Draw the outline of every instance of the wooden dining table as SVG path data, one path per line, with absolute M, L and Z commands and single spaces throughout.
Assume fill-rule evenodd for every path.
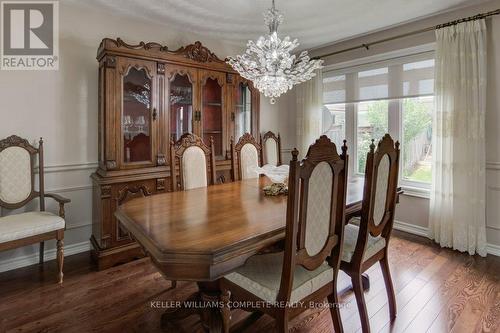
M 212 301 L 227 298 L 229 295 L 221 295 L 218 286 L 218 279 L 243 265 L 249 257 L 258 253 L 284 239 L 285 230 L 287 195 L 269 196 L 264 195 L 262 188 L 270 182 L 264 176 L 256 179 L 251 179 L 184 191 L 172 192 L 134 199 L 118 207 L 115 215 L 122 225 L 140 245 L 167 280 L 196 281 L 199 291 L 188 299 L 192 301 Z M 167 310 L 162 319 L 162 325 L 166 325 L 171 321 L 185 317 L 195 312 L 199 313 L 208 332 L 220 332 L 222 327 L 222 318 L 219 313 L 228 309 L 197 309 L 181 307 Z M 363 178 L 349 180 L 346 202 L 346 215 L 354 215 L 360 211 L 363 194 Z

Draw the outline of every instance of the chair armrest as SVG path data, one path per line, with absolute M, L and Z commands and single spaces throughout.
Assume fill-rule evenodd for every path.
M 45 197 L 48 197 L 53 199 L 59 203 L 59 216 L 63 218 L 64 220 L 65 216 L 65 213 L 64 204 L 71 202 L 71 200 L 67 198 L 61 196 L 57 194 L 50 193 L 46 194 L 48 193 L 44 194 Z
M 45 197 L 49 197 L 54 199 L 56 201 L 61 204 L 65 204 L 71 202 L 71 200 L 67 198 L 61 196 L 57 194 L 49 193 L 44 194 Z

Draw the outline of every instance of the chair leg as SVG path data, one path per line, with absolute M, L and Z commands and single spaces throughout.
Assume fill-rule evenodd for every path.
M 363 333 L 369 333 L 370 331 L 369 319 L 365 301 L 364 296 L 363 285 L 361 275 L 360 273 L 359 275 L 351 277 L 354 293 L 355 293 L 356 301 L 361 322 L 362 330 Z
M 397 313 L 397 309 L 394 288 L 392 282 L 387 256 L 386 256 L 381 260 L 379 261 L 381 268 L 383 276 L 387 294 L 391 321 L 395 319 Z
M 334 329 L 336 333 L 342 333 L 343 331 L 343 327 L 340 314 L 340 310 L 339 306 L 337 288 L 336 289 L 336 284 L 334 281 L 334 289 L 332 294 L 328 296 L 328 300 L 330 304 L 330 310 L 332 318 Z
M 58 275 L 58 282 L 60 285 L 63 281 L 63 272 L 64 252 L 63 248 L 64 244 L 63 239 L 63 234 L 61 237 L 58 233 L 57 242 L 57 255 Z
M 44 262 L 44 243 L 43 241 L 39 243 L 39 264 L 43 264 Z
M 282 313 L 278 315 L 275 320 L 276 326 L 276 332 L 279 333 L 288 333 L 288 316 L 286 313 Z

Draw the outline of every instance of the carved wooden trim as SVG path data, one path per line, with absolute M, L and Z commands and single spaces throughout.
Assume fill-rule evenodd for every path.
M 12 135 L 2 140 L 0 140 L 0 151 L 1 151 L 7 148 L 15 146 L 23 148 L 27 150 L 30 154 L 34 154 L 38 153 L 38 149 L 31 145 L 27 140 L 16 135 Z
M 132 186 L 128 186 L 128 185 L 119 190 L 117 198 L 117 204 L 120 205 L 127 199 L 129 195 L 134 195 L 140 194 L 145 197 L 145 196 L 149 196 L 152 194 L 146 185 Z
M 101 43 L 102 45 L 104 41 L 110 41 L 116 45 L 114 46 L 121 47 L 125 47 L 125 48 L 137 50 L 142 49 L 146 50 L 157 49 L 160 51 L 168 51 L 168 47 L 160 44 L 156 42 L 150 42 L 146 43 L 142 41 L 137 44 L 129 44 L 125 42 L 120 38 L 118 38 L 115 40 L 107 38 L 105 38 Z
M 166 158 L 165 154 L 161 153 L 163 154 L 158 154 L 157 157 L 157 164 L 158 166 L 162 166 L 166 165 Z
M 107 56 L 105 59 L 105 67 L 108 68 L 116 68 L 116 66 L 117 60 L 115 56 Z
M 226 181 L 226 179 L 224 175 L 220 175 L 217 179 L 217 183 L 220 184 L 224 184 Z
M 234 82 L 234 74 L 230 73 L 227 73 L 226 76 L 226 82 L 229 84 L 233 84 Z
M 210 149 L 203 141 L 200 137 L 194 134 L 190 133 L 184 133 L 179 139 L 173 146 L 175 157 L 181 158 L 187 148 L 194 146 L 201 148 L 206 155 L 210 154 Z
M 169 72 L 168 77 L 168 79 L 171 83 L 174 79 L 175 80 L 176 75 L 187 76 L 190 83 L 193 84 L 194 84 L 195 80 L 193 78 L 193 74 L 189 68 L 174 68 L 173 70 Z
M 264 143 L 269 139 L 274 139 L 277 143 L 280 139 L 280 136 L 278 132 L 278 135 L 275 134 L 271 131 L 267 131 L 262 137 L 262 142 Z
M 304 164 L 310 166 L 311 172 L 314 167 L 320 162 L 328 162 L 331 166 L 342 158 L 338 155 L 337 148 L 335 144 L 325 135 L 321 135 L 319 139 L 316 140 L 314 144 L 310 146 L 307 152 L 306 157 L 303 161 Z
M 254 145 L 259 153 L 258 155 L 260 156 L 260 154 L 261 146 L 253 136 L 249 133 L 246 133 L 241 136 L 234 148 L 237 153 L 239 153 L 242 151 L 241 150 L 245 144 L 249 143 Z
M 130 44 L 125 42 L 120 38 L 115 39 L 105 38 L 101 42 L 98 49 L 98 55 L 106 49 L 106 44 L 119 48 L 123 47 L 124 48 L 134 50 L 156 50 L 160 52 L 163 52 L 174 55 L 179 55 L 191 60 L 202 63 L 214 62 L 225 63 L 225 61 L 219 58 L 199 41 L 197 41 L 193 44 L 181 47 L 178 50 L 170 51 L 168 47 L 156 42 L 144 42 L 142 41 L 137 44 Z
M 109 170 L 116 169 L 117 167 L 117 162 L 114 160 L 107 160 L 106 163 L 106 168 Z
M 101 199 L 110 198 L 111 196 L 111 189 L 112 189 L 111 185 L 105 185 L 101 186 Z
M 157 73 L 160 74 L 164 74 L 165 72 L 165 64 L 163 63 L 158 63 L 157 66 Z
M 221 75 L 222 73 L 217 72 L 205 71 L 205 75 L 201 78 L 201 85 L 204 86 L 209 78 L 215 80 L 219 85 L 222 89 L 226 83 L 223 75 Z
M 122 66 L 119 71 L 120 75 L 125 76 L 127 76 L 132 68 L 134 68 L 139 71 L 144 70 L 145 70 L 148 79 L 152 80 L 153 78 L 153 73 L 152 73 L 150 68 L 147 66 L 143 64 L 136 63 L 132 65 L 132 64 L 129 63 Z
M 195 43 L 180 48 L 172 52 L 174 54 L 182 55 L 187 58 L 195 61 L 203 63 L 210 62 L 220 62 L 224 63 L 224 61 L 220 59 L 212 52 L 199 41 L 196 41 Z
M 160 178 L 156 179 L 156 190 L 159 191 L 164 191 L 166 188 L 166 182 L 164 178 Z

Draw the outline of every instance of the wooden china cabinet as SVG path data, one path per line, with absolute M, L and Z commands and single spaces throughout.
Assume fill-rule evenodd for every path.
M 237 139 L 247 131 L 258 137 L 259 131 L 259 94 L 248 81 L 242 78 L 227 64 L 199 42 L 171 51 L 166 47 L 154 42 L 129 45 L 119 38 L 115 40 L 106 38 L 101 43 L 98 49 L 97 59 L 99 63 L 99 134 L 99 167 L 93 175 L 93 201 L 92 256 L 101 270 L 143 256 L 139 247 L 121 228 L 114 216 L 115 207 L 132 198 L 171 190 L 169 151 L 169 140 L 176 140 L 185 133 L 191 132 L 201 137 L 207 145 L 212 136 L 215 144 L 217 182 L 230 181 L 231 168 L 230 143 L 231 136 Z

